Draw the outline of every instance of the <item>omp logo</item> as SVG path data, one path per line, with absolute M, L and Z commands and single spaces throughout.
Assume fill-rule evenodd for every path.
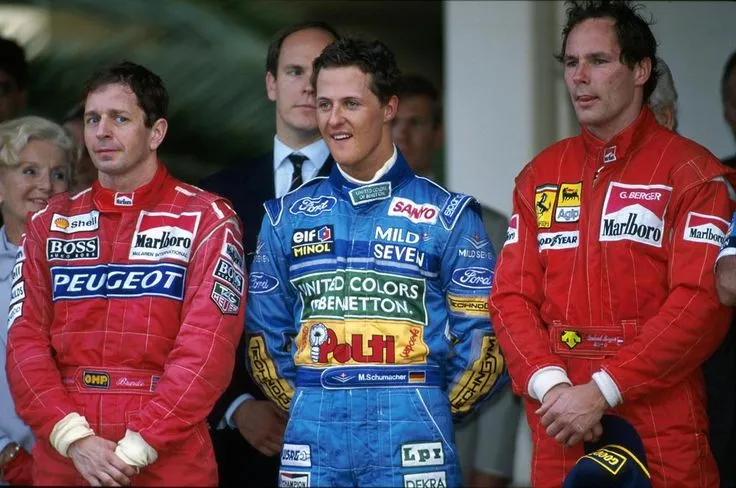
M 433 442 L 429 443 L 421 443 L 403 444 L 401 447 L 401 467 L 407 467 L 435 466 L 444 464 L 444 454 L 441 442 Z
M 411 474 L 403 474 L 404 488 L 447 488 L 446 472 L 442 471 L 436 471 L 434 472 L 430 472 Z
M 200 212 L 186 212 L 179 214 L 141 211 L 133 237 L 128 259 L 151 261 L 157 261 L 163 259 L 171 259 L 184 262 L 189 262 L 192 244 L 197 231 L 200 218 Z
M 508 225 L 506 240 L 504 244 L 504 247 L 509 244 L 513 244 L 518 242 L 519 236 L 519 214 L 513 214 L 509 220 L 509 227 Z
M 549 228 L 551 227 L 558 187 L 555 185 L 550 184 L 537 187 L 535 194 L 535 210 L 538 228 Z
M 98 298 L 129 298 L 147 296 L 154 296 L 179 300 L 183 299 L 184 287 L 186 276 L 186 268 L 175 264 L 162 263 L 153 265 L 109 264 L 93 266 L 51 267 L 52 282 L 53 286 L 52 295 L 52 300 Z
M 459 268 L 454 271 L 452 275 L 452 282 L 462 287 L 472 289 L 486 289 L 491 287 L 493 279 L 493 273 L 490 269 L 477 267 L 468 267 L 466 268 Z
M 551 233 L 539 233 L 537 238 L 539 251 L 576 248 L 578 245 L 579 235 L 579 231 L 570 231 Z
M 398 197 L 394 197 L 391 202 L 388 213 L 389 216 L 398 216 L 406 218 L 415 223 L 421 223 L 432 224 L 436 223 L 439 212 L 439 207 L 429 204 L 418 204 L 409 199 Z
M 99 212 L 95 210 L 88 213 L 71 216 L 65 216 L 60 214 L 54 213 L 51 220 L 50 230 L 68 234 L 87 231 L 90 231 L 98 229 L 99 223 Z
M 716 216 L 693 212 L 689 212 L 687 219 L 683 238 L 688 241 L 710 244 L 720 247 L 723 243 L 726 237 L 729 226 L 729 222 Z
M 333 252 L 334 238 L 334 229 L 332 225 L 324 225 L 324 226 L 307 229 L 298 229 L 293 232 L 292 237 L 292 254 L 294 258 L 299 258 L 314 255 L 324 254 Z
M 83 373 L 83 385 L 86 387 L 100 389 L 108 389 L 110 385 L 110 378 L 108 373 L 99 371 L 86 371 L 86 369 Z
M 90 239 L 74 239 L 68 240 L 51 238 L 47 239 L 46 252 L 47 261 L 62 260 L 66 260 L 70 261 L 88 259 L 97 259 L 99 256 L 99 238 L 95 237 Z
M 609 186 L 604 203 L 601 221 L 599 240 L 605 242 L 628 240 L 656 247 L 661 247 L 664 233 L 664 225 L 666 209 L 672 193 L 672 188 L 664 185 L 635 185 L 612 182 Z
M 281 456 L 281 462 L 282 466 L 311 467 L 311 455 L 310 446 L 305 444 L 293 444 L 285 443 L 283 446 Z
M 294 202 L 290 208 L 289 212 L 295 215 L 302 213 L 307 216 L 315 216 L 330 210 L 336 205 L 337 201 L 335 197 L 329 196 L 321 196 L 316 198 L 308 197 L 304 197 Z
M 279 473 L 279 488 L 306 488 L 310 487 L 310 473 L 306 472 L 295 472 L 280 470 Z

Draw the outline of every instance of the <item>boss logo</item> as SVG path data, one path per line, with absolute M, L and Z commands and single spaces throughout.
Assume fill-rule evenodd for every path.
M 51 238 L 47 239 L 46 254 L 48 261 L 61 260 L 66 260 L 70 261 L 88 259 L 97 259 L 99 256 L 99 239 L 97 237 L 89 239 L 77 239 L 67 240 Z

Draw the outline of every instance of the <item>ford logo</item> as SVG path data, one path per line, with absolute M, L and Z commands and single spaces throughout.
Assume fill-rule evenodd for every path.
M 279 283 L 278 279 L 276 277 L 260 272 L 252 272 L 249 277 L 249 293 L 260 294 L 271 292 L 278 287 Z
M 486 268 L 470 267 L 468 268 L 460 268 L 454 271 L 452 275 L 452 282 L 462 287 L 473 289 L 486 289 L 492 287 L 493 272 Z
M 332 209 L 335 205 L 337 201 L 335 197 L 327 196 L 321 196 L 316 198 L 306 197 L 300 199 L 294 202 L 290 208 L 290 213 L 295 215 L 302 213 L 308 216 L 315 216 Z

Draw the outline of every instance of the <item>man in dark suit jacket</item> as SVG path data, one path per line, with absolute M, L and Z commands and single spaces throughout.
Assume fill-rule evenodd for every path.
M 322 22 L 305 22 L 287 28 L 279 33 L 269 47 L 266 64 L 266 85 L 268 98 L 276 103 L 276 130 L 273 152 L 222 171 L 200 182 L 200 187 L 229 198 L 243 223 L 243 235 L 248 269 L 257 246 L 257 237 L 264 213 L 263 202 L 282 195 L 315 176 L 327 176 L 331 165 L 328 148 L 318 132 L 314 94 L 310 81 L 313 60 L 339 35 L 332 27 Z M 286 420 L 280 412 L 260 391 L 250 377 L 245 367 L 246 351 L 242 339 L 237 350 L 235 369 L 230 385 L 217 402 L 209 417 L 210 430 L 218 465 L 221 486 L 276 486 L 278 478 L 279 458 Z

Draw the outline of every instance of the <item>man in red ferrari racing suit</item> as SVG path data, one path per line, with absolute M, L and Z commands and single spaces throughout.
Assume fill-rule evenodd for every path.
M 8 375 L 19 416 L 32 427 L 37 440 L 33 453 L 34 484 L 77 485 L 87 482 L 94 485 L 217 485 L 217 471 L 205 417 L 229 381 L 234 362 L 234 349 L 243 330 L 243 254 L 239 221 L 226 201 L 172 178 L 156 157 L 156 149 L 166 133 L 166 94 L 160 79 L 141 66 L 123 62 L 97 74 L 88 83 L 86 99 L 85 140 L 100 173 L 92 188 L 70 197 L 60 194 L 30 220 L 13 275 L 14 283 L 9 322 Z
M 718 487 L 718 471 L 708 447 L 704 389 L 700 365 L 717 348 L 729 325 L 729 311 L 717 303 L 712 269 L 731 216 L 730 184 L 733 174 L 702 147 L 658 125 L 649 108 L 643 107 L 656 82 L 655 42 L 648 25 L 625 4 L 602 4 L 570 8 L 561 57 L 565 66 L 565 78 L 583 134 L 556 143 L 537 156 L 517 177 L 508 235 L 498 265 L 489 307 L 516 392 L 524 396 L 534 444 L 532 479 L 535 487 L 558 487 L 583 452 L 582 440 L 593 440 L 600 435 L 600 416 L 609 409 L 634 425 L 644 444 L 654 486 Z M 635 51 L 626 42 L 644 44 Z

